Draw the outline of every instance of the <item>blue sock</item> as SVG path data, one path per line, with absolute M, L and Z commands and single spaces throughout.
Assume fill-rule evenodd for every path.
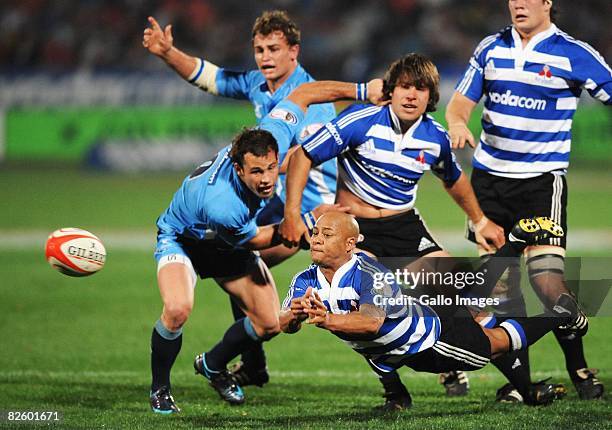
M 218 371 L 226 369 L 228 362 L 243 352 L 252 348 L 261 343 L 262 339 L 257 335 L 248 317 L 246 317 L 235 322 L 225 333 L 221 341 L 213 347 L 210 351 L 206 353 L 206 360 L 208 368 L 214 371 Z
M 159 319 L 153 328 L 151 339 L 151 368 L 152 376 L 151 393 L 163 386 L 167 386 L 170 390 L 170 372 L 173 364 L 182 346 L 182 328 L 175 332 L 169 331 L 162 323 Z

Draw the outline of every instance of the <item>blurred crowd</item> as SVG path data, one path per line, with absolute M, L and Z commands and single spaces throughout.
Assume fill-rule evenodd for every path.
M 301 61 L 316 78 L 361 80 L 380 73 L 391 60 L 404 53 L 418 51 L 430 56 L 443 72 L 456 75 L 462 70 L 478 41 L 509 24 L 507 1 L 499 0 L 285 0 L 268 1 L 212 0 L 4 0 L 0 4 L 0 73 L 17 74 L 47 70 L 55 72 L 87 71 L 133 72 L 156 72 L 164 69 L 163 63 L 149 54 L 140 44 L 148 15 L 154 15 L 162 26 L 171 22 L 176 46 L 191 54 L 201 56 L 220 65 L 242 69 L 254 67 L 250 44 L 251 27 L 255 17 L 267 9 L 286 9 L 302 29 Z M 609 62 L 612 57 L 611 0 L 554 0 L 560 11 L 556 24 L 566 32 L 593 45 Z

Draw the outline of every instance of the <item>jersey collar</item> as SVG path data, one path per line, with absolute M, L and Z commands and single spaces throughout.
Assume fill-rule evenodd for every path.
M 320 284 L 323 289 L 328 288 L 334 289 L 339 287 L 340 281 L 348 271 L 352 269 L 358 260 L 357 255 L 353 254 L 350 260 L 338 268 L 334 275 L 332 279 L 331 286 L 317 265 L 317 278 Z
M 394 131 L 398 134 L 402 134 L 401 129 L 400 120 L 394 112 L 390 105 L 387 106 L 391 118 Z M 404 136 L 411 136 L 418 127 L 422 121 L 424 114 L 418 118 L 415 122 L 404 134 Z
M 553 35 L 557 30 L 555 23 L 551 23 L 551 26 L 547 29 L 535 35 L 531 38 L 523 50 L 522 43 L 520 35 L 513 25 L 511 31 L 514 43 L 514 48 L 518 50 L 524 51 L 528 51 L 533 49 L 533 47 L 543 40 Z

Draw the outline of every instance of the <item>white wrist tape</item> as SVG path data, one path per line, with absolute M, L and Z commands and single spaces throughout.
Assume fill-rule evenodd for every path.
M 489 220 L 486 216 L 484 216 L 476 223 L 472 223 L 473 230 L 474 232 L 478 232 L 483 229 Z
M 189 83 L 200 88 L 201 89 L 214 95 L 218 95 L 218 91 L 216 83 L 216 77 L 219 67 L 214 64 L 204 60 L 197 58 L 197 63 L 192 73 L 187 79 Z

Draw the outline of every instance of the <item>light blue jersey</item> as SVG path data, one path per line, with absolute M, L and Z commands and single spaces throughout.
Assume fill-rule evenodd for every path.
M 480 140 L 474 153 L 473 166 L 495 175 L 513 178 L 528 178 L 555 171 L 563 174 L 569 165 L 572 121 L 582 90 L 587 90 L 591 96 L 608 105 L 612 104 L 612 72 L 601 55 L 586 43 L 576 40 L 552 25 L 549 29 L 534 36 L 523 49 L 519 33 L 511 26 L 485 39 L 479 44 L 470 60 L 468 68 L 456 87 L 457 91 L 476 102 L 485 97 Z
M 253 193 L 239 178 L 229 156 L 230 146 L 226 146 L 212 159 L 199 166 L 193 173 L 186 177 L 181 186 L 175 194 L 169 206 L 158 219 L 157 224 L 159 230 L 157 258 L 172 252 L 171 245 L 178 234 L 200 240 L 218 238 L 231 247 L 239 247 L 254 237 L 257 233 L 255 218 L 258 212 L 264 207 L 266 202 Z M 303 114 L 300 108 L 290 101 L 284 100 L 277 108 L 291 114 L 284 118 L 275 118 L 268 115 L 261 123 L 261 128 L 271 132 L 280 146 L 291 141 L 298 130 L 303 119 Z M 164 240 L 170 243 L 164 247 Z
M 461 171 L 450 148 L 450 141 L 447 133 L 442 126 L 425 113 L 406 132 L 402 133 L 399 120 L 389 106 L 360 105 L 356 104 L 348 108 L 305 143 L 303 147 L 315 166 L 337 156 L 338 162 L 339 180 L 353 193 L 364 201 L 378 207 L 396 210 L 411 209 L 415 203 L 419 180 L 426 170 L 431 170 L 448 183 L 453 183 L 459 178 Z
M 319 295 L 329 312 L 336 314 L 347 314 L 353 311 L 359 311 L 361 305 L 367 304 L 376 306 L 384 311 L 386 316 L 384 323 L 376 334 L 352 336 L 344 333 L 334 333 L 355 351 L 365 356 L 374 365 L 385 372 L 401 366 L 402 359 L 432 347 L 440 337 L 441 325 L 438 315 L 430 307 L 411 301 L 397 305 L 393 303 L 402 302 L 402 291 L 395 282 L 378 285 L 375 279 L 383 279 L 381 275 L 390 272 L 384 266 L 362 253 L 355 253 L 351 259 L 337 270 L 330 284 L 318 267 L 314 264 L 294 277 L 283 305 L 285 309 L 290 307 L 291 300 L 303 296 L 308 288 L 312 287 Z M 390 298 L 397 300 L 388 305 Z
M 216 84 L 219 95 L 233 98 L 250 100 L 254 107 L 258 123 L 297 87 L 303 83 L 310 82 L 314 80 L 304 69 L 300 64 L 288 78 L 274 93 L 270 92 L 264 77 L 258 69 L 246 72 L 236 72 L 221 68 L 216 72 Z M 336 188 L 337 170 L 335 160 L 331 160 L 310 171 L 308 182 L 304 191 L 302 203 L 302 212 L 310 211 L 323 202 L 329 204 L 334 203 Z M 290 145 L 300 144 L 327 122 L 335 117 L 335 110 L 332 103 L 314 105 L 310 107 L 300 128 Z M 281 185 L 277 189 L 277 193 L 283 202 L 286 202 L 284 182 L 284 175 L 278 178 Z M 287 149 L 279 148 L 281 153 L 286 153 Z

